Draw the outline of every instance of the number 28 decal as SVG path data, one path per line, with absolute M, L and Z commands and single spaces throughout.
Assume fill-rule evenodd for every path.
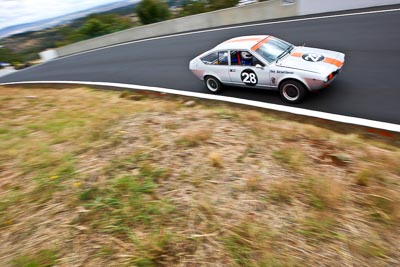
M 250 69 L 246 69 L 242 71 L 241 75 L 241 79 L 244 84 L 248 85 L 253 86 L 257 85 L 258 81 L 258 79 L 256 73 L 252 70 Z

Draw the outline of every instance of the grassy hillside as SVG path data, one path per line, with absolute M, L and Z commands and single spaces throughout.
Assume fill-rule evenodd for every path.
M 400 161 L 399 136 L 381 137 L 372 136 L 361 128 L 219 103 L 202 101 L 190 102 L 186 99 L 159 95 L 123 93 L 80 88 L 48 89 L 0 87 L 0 266 L 397 266 L 400 261 Z

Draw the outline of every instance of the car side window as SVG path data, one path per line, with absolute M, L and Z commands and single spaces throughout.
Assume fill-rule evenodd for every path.
M 221 51 L 219 52 L 213 52 L 201 58 L 201 59 L 204 64 L 211 65 L 228 65 L 228 52 L 226 51 Z
M 219 52 L 218 53 L 218 64 L 221 65 L 228 65 L 228 52 L 226 51 L 221 51 Z
M 246 51 L 242 51 L 238 50 L 239 51 L 232 51 L 230 52 L 231 60 L 231 65 L 242 66 L 255 66 L 258 64 L 259 64 L 263 66 L 265 65 L 250 53 Z
M 211 53 L 201 58 L 202 62 L 205 64 L 210 65 L 217 64 L 218 62 L 218 52 L 214 52 L 212 53 Z
M 265 64 L 264 64 L 259 60 L 255 57 L 253 57 L 252 62 L 252 66 L 261 65 L 263 67 L 265 67 Z

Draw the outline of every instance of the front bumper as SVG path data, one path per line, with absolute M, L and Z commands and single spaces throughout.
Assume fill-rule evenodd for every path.
M 341 72 L 342 68 L 340 68 L 335 71 L 334 71 L 325 78 L 325 80 L 311 79 L 305 79 L 305 80 L 310 91 L 318 91 L 323 89 L 327 87 L 336 79 L 340 72 Z

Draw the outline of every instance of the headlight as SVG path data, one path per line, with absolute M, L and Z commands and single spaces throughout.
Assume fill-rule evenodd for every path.
M 325 78 L 324 82 L 327 82 L 333 79 L 334 77 L 334 73 L 332 73 L 328 75 L 327 78 Z
M 328 75 L 328 77 L 326 79 L 327 81 L 331 81 L 339 72 L 340 71 L 338 68 L 337 70 Z

